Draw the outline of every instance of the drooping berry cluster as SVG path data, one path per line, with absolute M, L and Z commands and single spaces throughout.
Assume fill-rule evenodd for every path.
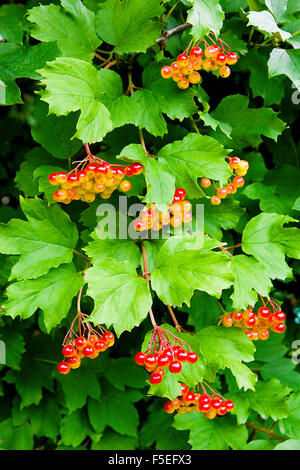
M 143 165 L 136 163 L 126 166 L 117 166 L 111 165 L 105 161 L 94 156 L 87 156 L 76 168 L 68 173 L 64 172 L 53 173 L 49 175 L 49 182 L 55 186 L 61 186 L 53 194 L 54 200 L 68 205 L 72 200 L 81 200 L 90 203 L 94 201 L 98 193 L 102 199 L 108 199 L 118 187 L 123 192 L 127 192 L 132 188 L 131 182 L 124 178 L 125 176 L 129 177 L 140 174 L 143 170 Z
M 202 79 L 198 71 L 202 69 L 205 71 L 218 71 L 219 76 L 226 79 L 230 74 L 230 67 L 227 65 L 234 65 L 238 60 L 238 56 L 235 52 L 231 52 L 229 47 L 225 42 L 218 38 L 214 41 L 208 34 L 207 38 L 211 40 L 214 44 L 210 44 L 204 39 L 205 50 L 204 48 L 204 59 L 203 57 L 203 49 L 197 45 L 189 50 L 189 47 L 182 53 L 178 56 L 176 61 L 172 62 L 170 66 L 166 65 L 161 68 L 161 76 L 166 79 L 172 78 L 180 89 L 186 89 L 191 85 L 200 83 Z M 224 43 L 227 47 L 227 51 L 224 45 Z M 217 44 L 218 41 L 220 45 Z
M 197 362 L 198 357 L 196 353 L 191 350 L 190 346 L 167 330 L 161 327 L 154 328 L 148 348 L 146 352 L 138 352 L 135 356 L 135 361 L 139 366 L 144 366 L 147 371 L 151 373 L 149 378 L 150 384 L 157 384 L 161 383 L 165 373 L 166 366 L 171 373 L 179 373 L 182 369 L 182 363 L 186 362 L 193 364 Z
M 182 222 L 187 223 L 192 220 L 192 214 L 190 211 L 191 207 L 191 203 L 185 199 L 186 195 L 186 191 L 182 188 L 177 188 L 175 191 L 173 201 L 169 206 L 167 211 L 164 213 L 158 210 L 155 204 L 151 204 L 151 208 L 146 208 L 141 211 L 139 215 L 139 218 L 134 221 L 134 226 L 137 231 L 141 232 L 149 230 L 157 231 L 162 229 L 163 227 L 168 226 L 176 227 L 180 226 Z
M 88 316 L 80 312 L 79 312 L 74 319 L 70 328 L 64 340 L 62 350 L 62 354 L 64 357 L 63 361 L 59 363 L 57 368 L 59 373 L 64 374 L 68 374 L 70 370 L 79 368 L 81 364 L 81 359 L 86 357 L 92 359 L 98 358 L 100 352 L 103 352 L 114 344 L 115 340 L 113 333 L 104 329 L 100 324 L 97 332 L 90 324 L 90 323 L 83 320 Z M 73 330 L 75 322 L 78 318 L 78 333 Z
M 233 410 L 234 404 L 231 400 L 227 400 L 223 397 L 215 392 L 207 384 L 205 385 L 211 389 L 211 395 L 206 391 L 205 386 L 201 382 L 202 393 L 199 393 L 199 387 L 198 387 L 198 392 L 194 392 L 188 389 L 188 388 L 185 384 L 181 384 L 181 396 L 169 401 L 164 404 L 164 410 L 168 413 L 172 414 L 175 410 L 179 414 L 184 414 L 196 410 L 196 411 L 204 414 L 208 419 L 212 419 L 219 415 L 222 416 Z
M 246 335 L 252 340 L 267 340 L 270 335 L 270 330 L 277 333 L 283 333 L 286 327 L 285 322 L 286 315 L 275 302 L 269 299 L 266 303 L 263 299 L 263 306 L 259 307 L 256 314 L 251 306 L 243 312 L 239 311 L 234 311 L 230 314 L 227 313 L 222 316 L 221 323 L 226 327 L 238 327 L 244 330 Z
M 226 198 L 228 195 L 235 194 L 238 188 L 241 188 L 245 182 L 243 176 L 246 175 L 249 168 L 249 164 L 248 161 L 239 159 L 238 157 L 227 157 L 229 160 L 229 164 L 231 169 L 234 173 L 233 180 L 229 179 L 227 185 L 222 187 L 217 187 L 215 182 L 213 181 L 214 186 L 217 192 L 209 198 L 212 205 L 217 205 L 221 204 L 222 199 Z M 204 188 L 209 188 L 213 182 L 209 178 L 203 177 L 200 181 L 200 185 Z

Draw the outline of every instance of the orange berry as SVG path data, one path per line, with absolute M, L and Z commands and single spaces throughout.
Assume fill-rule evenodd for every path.
M 208 178 L 203 177 L 202 179 L 201 177 L 200 184 L 203 188 L 209 188 L 207 187 L 211 186 L 211 180 Z
M 161 69 L 161 76 L 166 79 L 170 78 L 172 75 L 172 70 L 170 66 L 163 66 Z
M 223 66 L 221 66 L 219 70 L 219 76 L 223 78 L 225 78 L 229 77 L 229 76 L 231 72 L 229 67 L 225 65 Z
M 213 206 L 214 205 L 219 205 L 221 203 L 221 199 L 218 197 L 214 195 L 210 198 L 210 201 Z

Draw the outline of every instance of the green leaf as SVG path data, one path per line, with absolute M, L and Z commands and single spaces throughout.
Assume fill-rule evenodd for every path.
M 235 449 L 239 449 L 247 444 L 248 433 L 245 425 L 237 425 L 233 418 L 208 420 L 204 415 L 195 411 L 190 413 L 178 415 L 175 418 L 174 427 L 179 430 L 189 430 L 190 434 L 189 442 L 192 446 L 192 450 L 226 450 L 230 448 Z
M 118 262 L 113 259 L 107 259 L 101 262 L 86 271 L 86 279 L 88 283 L 88 289 L 87 294 L 94 298 L 95 306 L 90 318 L 94 323 L 105 323 L 108 327 L 113 326 L 118 336 L 125 330 L 131 331 L 134 326 L 138 326 L 145 318 L 151 306 L 152 301 L 147 282 L 144 278 L 138 277 L 134 266 L 129 261 Z
M 17 391 L 21 398 L 21 410 L 25 407 L 27 407 L 33 404 L 38 405 L 42 398 L 42 389 L 45 388 L 52 391 L 53 381 L 50 376 L 51 369 L 49 365 L 34 360 L 25 356 L 21 364 L 21 370 L 16 377 L 15 384 Z
M 173 200 L 175 189 L 175 178 L 168 170 L 166 164 L 157 161 L 156 159 L 147 157 L 141 145 L 137 144 L 131 144 L 123 148 L 118 158 L 128 161 L 141 162 L 144 167 L 144 171 L 147 187 L 147 193 L 143 200 L 143 202 L 156 204 L 159 210 L 166 211 L 168 206 Z
M 34 108 L 34 120 L 31 125 L 31 132 L 33 139 L 52 155 L 57 158 L 62 159 L 66 159 L 72 156 L 80 150 L 82 143 L 76 139 L 71 140 L 71 137 L 74 135 L 78 116 L 75 114 L 70 114 L 67 116 L 60 116 L 48 115 L 48 106 L 40 100 L 36 100 Z
M 34 446 L 34 439 L 33 432 L 29 423 L 25 423 L 19 426 L 14 426 L 11 418 L 9 418 L 0 422 L 0 429 L 1 449 L 8 450 L 18 450 L 16 451 L 25 450 L 33 450 Z
M 89 258 L 91 258 L 94 265 L 101 263 L 107 258 L 112 258 L 116 261 L 121 261 L 128 258 L 134 267 L 138 267 L 140 264 L 140 258 L 141 252 L 139 248 L 136 243 L 132 240 L 128 239 L 112 239 L 110 238 L 102 239 L 97 236 L 97 229 L 89 235 L 93 239 L 84 249 Z
M 283 434 L 288 436 L 289 438 L 296 439 L 299 437 L 300 427 L 300 392 L 294 393 L 289 397 L 288 402 L 288 406 L 289 416 L 288 416 L 280 421 L 280 429 Z
M 232 229 L 236 227 L 241 217 L 245 213 L 245 209 L 240 206 L 238 201 L 236 201 L 232 198 L 223 200 L 219 206 L 213 206 L 210 201 L 211 200 L 204 199 L 200 202 L 204 204 L 204 227 L 205 233 L 207 233 L 213 237 L 220 240 L 222 239 L 222 230 L 220 229 L 227 230 Z
M 188 324 L 194 326 L 196 331 L 200 330 L 206 327 L 217 323 L 220 317 L 221 313 L 218 300 L 216 298 L 209 295 L 203 292 L 197 292 L 193 296 L 191 300 L 190 307 L 188 308 L 184 306 L 180 309 L 188 314 Z
M 283 442 L 276 445 L 273 450 L 300 450 L 300 440 L 293 439 Z
M 283 74 L 287 76 L 293 83 L 294 88 L 300 90 L 300 83 L 299 79 L 300 69 L 300 49 L 292 50 L 287 50 L 276 48 L 274 48 L 271 53 L 268 63 L 269 75 L 270 78 Z
M 123 436 L 109 429 L 107 429 L 103 434 L 99 442 L 93 443 L 90 450 L 111 450 L 118 449 L 118 451 L 127 450 L 135 450 L 138 446 L 138 442 L 135 437 L 127 436 Z
M 158 296 L 165 304 L 169 304 L 175 306 L 181 306 L 184 302 L 189 306 L 191 298 L 195 289 L 201 290 L 215 296 L 220 296 L 223 289 L 228 288 L 231 284 L 231 275 L 229 271 L 229 261 L 226 255 L 212 251 L 205 245 L 200 249 L 194 249 L 187 250 L 184 244 L 180 246 L 181 241 L 179 239 L 179 245 L 171 238 L 164 243 L 158 254 L 155 268 L 151 273 L 151 286 L 156 292 Z
M 264 265 L 257 262 L 254 258 L 243 255 L 237 255 L 232 258 L 231 263 L 231 271 L 234 277 L 234 291 L 231 296 L 233 303 L 233 308 L 239 310 L 248 308 L 249 305 L 255 305 L 259 294 L 264 297 L 267 297 L 272 285 L 268 272 Z
M 57 403 L 55 398 L 49 395 L 46 399 L 41 402 L 38 406 L 34 406 L 30 407 L 29 417 L 33 433 L 38 437 L 48 437 L 54 441 L 59 433 L 61 420 L 60 411 Z
M 80 445 L 87 436 L 91 436 L 94 434 L 92 429 L 89 423 L 87 415 L 84 409 L 74 411 L 70 414 L 62 418 L 61 425 L 61 433 L 62 443 L 69 446 L 76 447 Z
M 299 390 L 300 386 L 300 378 L 299 373 L 295 370 L 296 364 L 294 364 L 292 360 L 288 358 L 280 358 L 275 361 L 269 362 L 263 365 L 260 370 L 261 375 L 264 380 L 268 380 L 275 376 L 280 380 L 281 384 L 293 389 L 294 390 Z
M 52 268 L 57 267 L 63 263 L 71 263 L 73 256 L 72 249 L 76 246 L 78 235 L 76 227 L 70 220 L 69 216 L 57 205 L 50 207 L 43 201 L 39 198 L 29 199 L 20 198 L 21 207 L 28 220 L 13 219 L 7 224 L 0 224 L 0 252 L 7 254 L 17 254 L 21 255 L 18 262 L 12 267 L 11 279 L 22 279 L 35 278 L 45 274 Z
M 223 184 L 227 181 L 231 174 L 229 166 L 225 161 L 226 151 L 218 142 L 211 137 L 193 133 L 189 133 L 183 140 L 179 140 L 165 146 L 158 152 L 159 161 L 165 163 L 172 174 L 176 175 L 176 182 L 179 187 L 184 187 L 189 197 L 194 198 L 203 197 L 204 193 L 197 182 L 198 178 L 204 176 L 218 180 Z
M 45 42 L 57 41 L 57 44 L 64 56 L 77 58 L 88 61 L 92 61 L 95 49 L 102 43 L 95 31 L 95 14 L 86 8 L 80 0 L 61 0 L 62 7 L 53 4 L 47 5 L 40 5 L 29 10 L 27 19 L 34 24 L 31 28 L 31 35 L 35 38 Z
M 20 370 L 20 364 L 22 356 L 25 350 L 25 342 L 23 336 L 16 328 L 12 326 L 10 327 L 6 326 L 5 328 L 0 328 L 0 335 L 1 341 L 3 341 L 5 345 L 5 365 L 11 368 L 16 370 Z
M 247 224 L 243 232 L 242 245 L 243 251 L 254 256 L 259 262 L 265 266 L 271 278 L 285 279 L 292 272 L 285 260 L 286 255 L 291 257 L 300 258 L 299 246 L 300 236 L 300 230 L 296 228 L 283 228 L 283 224 L 294 221 L 291 217 L 277 214 L 267 213 L 263 213 L 252 218 Z
M 147 375 L 147 373 L 144 368 L 137 368 L 135 362 L 130 358 L 122 357 L 118 359 L 110 359 L 105 370 L 105 377 L 113 386 L 119 390 L 124 391 L 126 386 L 133 388 L 144 388 Z
M 287 399 L 290 389 L 280 384 L 279 380 L 277 378 L 273 378 L 267 382 L 258 381 L 255 392 L 248 391 L 249 399 L 251 408 L 257 412 L 264 419 L 271 417 L 275 421 L 284 418 L 288 416 L 288 406 Z
M 195 40 L 202 39 L 204 35 L 208 34 L 211 31 L 215 33 L 218 36 L 222 27 L 224 16 L 223 11 L 218 0 L 192 0 L 191 2 L 193 6 L 188 12 L 187 22 L 193 24 L 192 30 L 192 34 Z
M 112 130 L 112 124 L 109 111 L 102 101 L 103 88 L 100 76 L 94 66 L 84 61 L 74 58 L 59 58 L 53 62 L 49 62 L 45 68 L 38 71 L 43 77 L 42 82 L 47 88 L 41 92 L 41 98 L 49 104 L 49 112 L 58 116 L 67 115 L 68 113 L 80 110 L 80 116 L 76 126 L 77 131 L 74 136 L 85 142 L 93 143 L 102 140 L 106 133 Z
M 65 402 L 69 412 L 73 412 L 79 408 L 81 408 L 86 404 L 88 397 L 92 397 L 96 400 L 98 400 L 101 394 L 101 390 L 99 382 L 96 375 L 94 371 L 86 368 L 81 368 L 74 371 L 66 376 L 62 376 L 57 373 L 57 379 L 61 384 L 64 394 Z
M 22 24 L 23 17 L 26 12 L 26 5 L 8 5 L 6 4 L 1 6 L 0 11 L 0 32 L 1 36 L 9 42 L 17 43 L 22 44 L 23 36 L 23 22 Z
M 255 374 L 246 366 L 241 361 L 248 362 L 253 361 L 253 354 L 255 349 L 252 343 L 240 329 L 234 328 L 227 328 L 211 326 L 198 332 L 196 336 L 199 343 L 199 349 L 206 362 L 206 374 L 207 380 L 212 382 L 215 380 L 216 372 L 220 369 L 229 368 L 236 379 L 239 388 L 250 389 L 254 389 L 254 385 L 257 378 Z
M 119 0 L 108 0 L 101 4 L 96 19 L 97 33 L 104 41 L 115 46 L 114 51 L 121 54 L 123 53 L 146 52 L 147 47 L 151 46 L 160 35 L 161 29 L 161 23 L 157 20 L 152 20 L 152 18 L 157 18 L 163 11 L 159 0 L 144 0 L 142 3 L 138 0 L 132 0 L 129 2 L 122 2 Z
M 102 396 L 100 400 L 89 399 L 88 406 L 88 413 L 90 422 L 97 433 L 101 433 L 105 428 L 107 426 L 109 426 L 115 431 L 123 435 L 127 435 L 135 437 L 137 436 L 137 428 L 139 423 L 139 419 L 137 411 L 130 399 L 127 398 L 126 392 L 120 392 L 114 391 L 104 396 Z M 119 413 L 115 413 L 117 409 Z
M 50 61 L 55 59 L 59 55 L 59 51 L 56 45 L 52 43 L 46 44 L 40 44 L 33 46 L 27 47 L 11 43 L 0 43 L 0 105 L 11 105 L 17 103 L 22 103 L 21 94 L 20 90 L 15 81 L 16 79 L 23 78 L 40 79 L 40 75 L 36 71 L 45 65 L 46 61 Z
M 78 292 L 83 283 L 82 276 L 76 272 L 74 264 L 64 265 L 58 268 L 50 270 L 47 274 L 36 279 L 20 281 L 9 285 L 4 294 L 9 298 L 3 303 L 4 314 L 14 318 L 19 315 L 23 319 L 28 318 L 34 314 L 38 308 L 42 309 L 44 313 L 44 322 L 48 331 L 59 324 L 67 315 L 71 305 L 73 298 Z
M 235 149 L 242 149 L 249 146 L 256 147 L 262 142 L 262 135 L 270 138 L 276 141 L 278 137 L 282 132 L 285 127 L 285 123 L 277 117 L 277 114 L 272 109 L 262 107 L 257 109 L 248 107 L 249 102 L 249 98 L 243 95 L 236 94 L 225 97 L 218 106 L 212 113 L 212 117 L 231 126 L 231 139 L 219 132 L 212 132 L 212 135 L 218 137 L 219 141 L 223 143 L 223 145 L 234 146 Z M 246 121 L 249 125 L 245 126 Z
M 291 35 L 291 34 L 278 27 L 276 22 L 273 16 L 269 11 L 264 10 L 259 12 L 251 11 L 247 14 L 249 22 L 247 26 L 251 25 L 255 27 L 260 31 L 265 34 L 271 36 L 274 34 L 278 34 L 280 39 L 283 41 L 287 40 Z

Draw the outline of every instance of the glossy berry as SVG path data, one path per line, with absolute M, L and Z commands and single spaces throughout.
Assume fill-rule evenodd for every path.
M 75 341 L 75 345 L 77 349 L 81 350 L 87 345 L 87 341 L 86 338 L 82 337 L 77 337 Z
M 238 60 L 238 56 L 237 54 L 233 52 L 229 52 L 227 55 L 227 56 L 226 60 L 227 64 L 232 65 L 236 64 Z
M 82 351 L 84 356 L 87 357 L 89 357 L 93 355 L 95 351 L 94 347 L 89 345 L 88 345 L 84 347 Z
M 275 311 L 274 318 L 274 322 L 279 323 L 281 323 L 285 321 L 286 316 L 284 312 L 282 311 L 277 311 L 276 313 Z
M 152 354 L 148 354 L 147 356 L 146 354 L 145 362 L 144 360 L 145 365 L 150 366 L 155 366 L 157 362 L 157 360 L 156 355 Z
M 183 188 L 177 188 L 175 191 L 174 195 L 179 196 L 180 198 L 180 200 L 184 200 L 184 199 L 186 196 L 186 190 Z
M 75 369 L 79 368 L 81 364 L 81 360 L 79 356 L 78 355 L 74 355 L 74 356 L 68 358 L 68 363 L 70 366 L 70 368 Z
M 192 363 L 196 363 L 198 359 L 198 357 L 197 353 L 196 353 L 192 351 L 190 352 L 188 352 L 187 359 L 188 362 L 194 364 Z
M 181 72 L 182 67 L 177 63 L 177 61 L 173 62 L 172 61 L 171 67 L 170 65 L 173 74 Z
M 221 398 L 216 397 L 211 400 L 211 406 L 212 408 L 217 410 L 218 409 L 222 406 L 223 402 Z
M 218 197 L 214 195 L 210 198 L 210 201 L 213 206 L 214 205 L 219 205 L 221 203 L 221 199 Z
M 180 350 L 176 355 L 176 358 L 180 361 L 182 362 L 187 361 L 188 357 L 188 352 L 184 350 Z
M 211 45 L 213 46 L 207 46 L 209 47 L 205 48 L 204 53 L 205 57 L 210 58 L 215 57 L 221 52 L 221 48 L 220 47 L 216 45 Z
M 189 60 L 189 56 L 184 53 L 180 54 L 177 58 L 177 63 L 182 67 L 186 66 L 187 64 L 188 66 Z
M 203 188 L 207 188 L 211 186 L 211 180 L 208 178 L 203 177 L 202 179 L 201 177 L 200 184 Z
M 285 331 L 286 327 L 284 323 L 279 323 L 274 327 L 274 331 L 277 333 L 283 333 Z
M 196 84 L 200 83 L 201 79 L 201 78 L 200 74 L 196 71 L 193 71 L 188 77 L 189 82 L 192 84 Z
M 109 346 L 107 342 L 106 342 L 101 339 L 97 341 L 93 344 L 94 349 L 97 351 L 102 352 L 106 350 Z
M 178 373 L 182 370 L 182 366 L 180 362 L 175 360 L 176 361 L 172 361 L 169 365 L 169 371 L 172 373 Z
M 241 176 L 237 176 L 233 179 L 232 183 L 235 187 L 239 188 L 243 186 L 244 184 L 244 180 Z
M 155 385 L 160 383 L 162 382 L 162 378 L 163 378 L 161 374 L 158 372 L 155 372 L 151 373 L 151 374 L 149 378 L 150 383 Z
M 224 65 L 226 62 L 226 58 L 227 58 L 226 54 L 225 54 L 221 52 L 218 54 L 217 55 L 214 60 L 215 60 L 216 64 L 220 65 Z
M 223 326 L 228 327 L 232 327 L 233 323 L 233 319 L 232 319 L 231 315 L 227 314 L 222 317 L 222 322 Z
M 142 173 L 143 171 L 143 165 L 139 163 L 135 163 L 131 165 L 131 170 L 134 175 L 137 175 Z
M 57 185 L 61 183 L 57 182 L 57 173 L 51 173 L 48 178 L 49 179 L 49 183 L 53 185 Z
M 227 411 L 227 407 L 224 403 L 219 409 L 217 412 L 218 415 L 222 415 L 221 416 L 226 414 L 228 410 Z
M 185 78 L 181 79 L 177 84 L 177 86 L 181 89 L 185 89 L 189 87 L 189 80 Z
M 192 74 L 194 70 L 192 64 L 189 63 L 189 64 L 182 68 L 182 71 L 183 75 L 188 75 Z
M 75 348 L 71 345 L 70 344 L 65 346 L 64 346 L 62 350 L 62 352 L 63 356 L 68 357 L 69 357 L 73 356 L 75 352 Z
M 240 158 L 236 157 L 232 157 L 231 159 L 230 157 L 229 164 L 232 169 L 234 169 L 238 168 L 240 162 Z
M 257 312 L 258 316 L 263 319 L 265 319 L 269 318 L 271 312 L 270 311 L 267 307 L 260 307 Z
M 220 187 L 222 188 L 218 188 L 216 192 L 216 196 L 221 199 L 224 199 L 227 195 L 228 193 L 226 188 L 224 187 Z
M 60 374 L 68 374 L 70 371 L 70 366 L 67 362 L 63 361 L 58 364 L 57 369 Z
M 108 331 L 106 331 L 102 336 L 102 338 L 101 339 L 111 345 L 112 344 L 114 343 L 115 339 L 114 334 L 112 332 Z
M 170 414 L 174 412 L 175 409 L 174 408 L 172 405 L 172 402 L 168 401 L 170 402 L 166 402 L 163 407 L 166 412 Z
M 172 75 L 172 70 L 170 66 L 163 66 L 161 69 L 161 76 L 166 79 L 170 78 Z
M 170 359 L 167 354 L 164 354 L 160 355 L 157 359 L 157 365 L 163 367 L 168 366 L 170 363 Z
M 146 225 L 145 224 L 142 220 L 138 219 L 137 218 L 134 222 L 134 227 L 136 231 L 143 231 L 147 229 Z
M 203 52 L 201 48 L 196 46 L 196 47 L 191 48 L 189 55 L 191 58 L 196 59 L 201 59 L 203 55 Z
M 261 330 L 259 333 L 259 338 L 262 340 L 267 340 L 269 338 L 270 334 L 268 329 L 264 329 L 266 330 Z
M 234 407 L 234 403 L 230 400 L 226 400 L 224 403 L 224 407 L 225 405 L 227 409 L 227 411 L 231 411 Z
M 144 365 L 146 356 L 146 354 L 142 352 L 138 352 L 135 356 L 135 362 L 139 365 Z
M 220 67 L 219 71 L 219 75 L 220 77 L 225 78 L 229 77 L 229 76 L 231 72 L 229 67 L 225 65 L 224 65 Z

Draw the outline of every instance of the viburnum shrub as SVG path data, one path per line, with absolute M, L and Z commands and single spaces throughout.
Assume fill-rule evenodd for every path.
M 299 110 L 299 9 L 296 1 L 231 2 L 227 0 L 103 0 L 67 0 L 39 2 L 7 2 L 0 7 L 0 90 L 1 116 L 0 209 L 1 310 L 0 325 L 0 435 L 1 449 L 80 450 L 271 450 L 300 449 L 299 341 L 300 303 L 296 284 L 300 270 L 300 233 L 297 223 L 300 207 L 300 176 L 296 118 Z

